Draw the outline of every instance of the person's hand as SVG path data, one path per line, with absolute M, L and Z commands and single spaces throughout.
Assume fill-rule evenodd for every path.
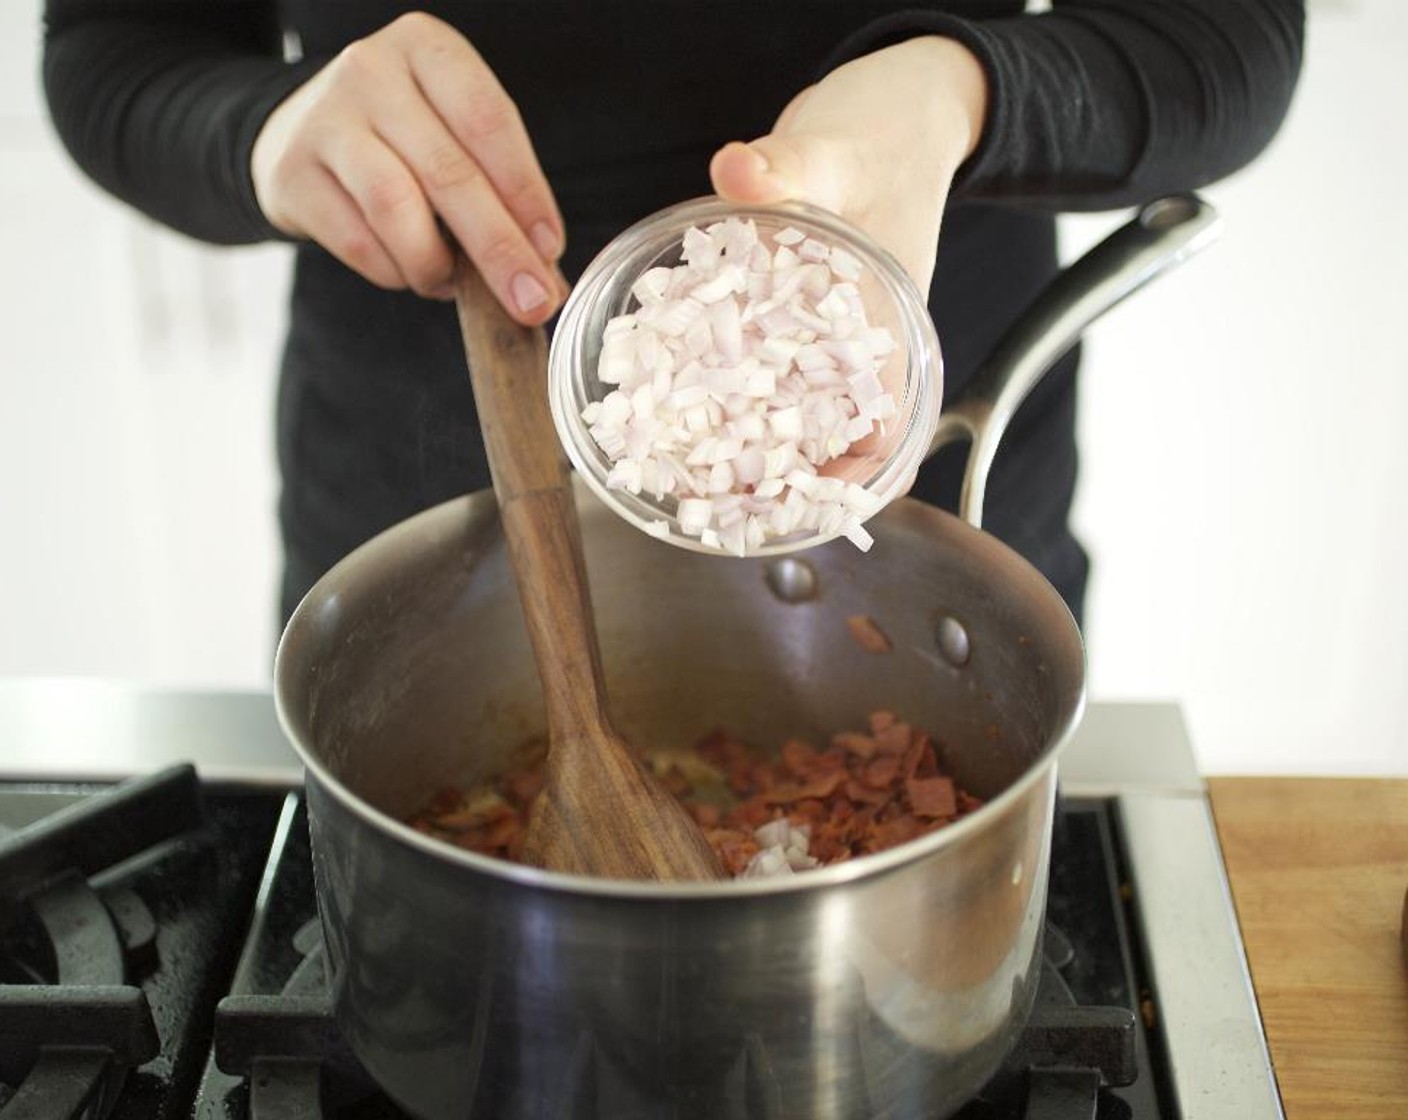
M 270 222 L 287 235 L 312 239 L 371 282 L 387 289 L 407 288 L 434 298 L 449 298 L 454 256 L 436 224 L 440 218 L 510 313 L 523 324 L 540 324 L 556 310 L 567 289 L 555 265 L 564 245 L 563 222 L 517 109 L 483 59 L 457 31 L 434 17 L 412 13 L 350 46 L 286 99 L 268 118 L 253 147 L 252 172 L 257 201 Z
M 709 169 L 715 191 L 725 199 L 749 203 L 801 200 L 829 209 L 863 229 L 898 259 L 926 295 L 932 278 L 942 215 L 954 173 L 979 142 L 986 112 L 987 88 L 981 65 L 966 48 L 952 40 L 927 35 L 886 48 L 844 64 L 792 100 L 767 136 L 745 143 L 733 142 L 716 152 Z

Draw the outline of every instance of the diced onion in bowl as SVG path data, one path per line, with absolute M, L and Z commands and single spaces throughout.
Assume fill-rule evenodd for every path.
M 869 324 L 856 282 L 861 270 L 856 256 L 787 227 L 763 243 L 754 222 L 730 218 L 685 231 L 680 264 L 647 269 L 630 287 L 638 306 L 606 323 L 596 376 L 612 390 L 580 411 L 592 438 L 612 464 L 605 482 L 609 489 L 677 496 L 679 530 L 707 545 L 715 541 L 740 557 L 803 528 L 846 537 L 864 550 L 872 540 L 861 524 L 878 506 L 864 488 L 823 474 L 824 467 L 876 433 L 898 412 L 879 375 L 896 342 L 887 329 Z M 745 497 L 747 506 L 718 500 Z
M 842 536 L 865 548 L 871 537 L 860 525 L 909 488 L 937 430 L 942 390 L 942 358 L 926 299 L 894 257 L 843 218 L 801 201 L 751 206 L 700 197 L 651 214 L 610 240 L 579 277 L 553 331 L 549 361 L 549 395 L 554 423 L 568 458 L 598 499 L 627 522 L 678 547 L 714 554 L 765 556 L 793 552 Z M 841 481 L 819 490 L 803 479 Z

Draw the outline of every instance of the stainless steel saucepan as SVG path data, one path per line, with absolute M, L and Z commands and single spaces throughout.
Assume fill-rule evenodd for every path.
M 906 1118 L 948 1116 L 990 1078 L 1028 1017 L 1037 981 L 1058 755 L 1082 712 L 1085 676 L 1082 638 L 1059 596 L 1028 563 L 977 527 L 987 468 L 1007 418 L 1030 387 L 1094 317 L 1211 239 L 1217 216 L 1195 197 L 1159 200 L 1057 278 L 942 422 L 938 439 L 972 438 L 962 519 L 905 498 L 868 523 L 877 541 L 868 555 L 843 541 L 774 560 L 727 560 L 678 550 L 633 529 L 579 490 L 583 535 L 614 720 L 632 743 L 682 748 L 717 726 L 764 746 L 798 735 L 822 742 L 883 707 L 934 733 L 961 783 L 986 800 L 985 807 L 948 828 L 884 853 L 785 879 L 678 885 L 591 880 L 506 864 L 442 845 L 400 824 L 440 786 L 468 784 L 495 771 L 518 744 L 544 731 L 540 693 L 491 492 L 451 501 L 394 527 L 350 555 L 315 586 L 292 617 L 276 658 L 276 694 L 282 721 L 307 766 L 307 797 L 319 901 L 337 1020 L 362 1064 L 406 1109 L 423 1118 L 690 1117 Z M 893 641 L 889 654 L 863 652 L 845 624 L 855 614 L 871 616 Z

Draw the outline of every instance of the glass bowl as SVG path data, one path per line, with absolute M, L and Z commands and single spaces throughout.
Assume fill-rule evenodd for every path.
M 690 550 L 725 555 L 774 555 L 812 547 L 844 534 L 864 549 L 870 542 L 860 523 L 909 489 L 935 435 L 942 388 L 942 362 L 938 340 L 924 297 L 897 261 L 857 228 L 831 212 L 803 203 L 740 205 L 705 196 L 654 213 L 621 233 L 589 264 L 563 308 L 551 342 L 549 384 L 551 408 L 558 434 L 573 466 L 608 507 L 645 532 Z M 846 482 L 848 516 L 841 525 L 832 516 L 811 527 L 773 530 L 761 541 L 756 531 L 742 548 L 739 534 L 700 533 L 697 517 L 688 532 L 679 519 L 681 493 L 656 494 L 649 485 L 633 493 L 611 477 L 613 460 L 594 438 L 583 412 L 618 387 L 598 376 L 608 322 L 641 308 L 632 286 L 650 269 L 679 265 L 686 231 L 707 229 L 730 218 L 753 223 L 761 243 L 774 253 L 776 235 L 791 230 L 830 249 L 843 249 L 870 327 L 888 329 L 895 345 L 877 372 L 882 386 L 893 400 L 894 412 L 876 424 L 876 431 L 821 467 L 818 474 Z M 793 232 L 782 239 L 798 250 Z

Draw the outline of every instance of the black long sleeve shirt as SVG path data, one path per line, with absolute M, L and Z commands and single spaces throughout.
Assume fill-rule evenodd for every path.
M 1049 12 L 1029 16 L 1015 0 L 979 0 L 909 7 L 891 0 L 446 0 L 422 5 L 466 33 L 515 99 L 563 211 L 569 244 L 563 267 L 571 278 L 615 232 L 655 209 L 708 191 L 708 158 L 723 141 L 762 135 L 794 93 L 845 59 L 918 34 L 945 34 L 966 43 L 984 66 L 990 85 L 989 119 L 979 148 L 960 170 L 945 222 L 930 304 L 945 352 L 947 395 L 960 391 L 979 361 L 1056 269 L 1055 212 L 1133 206 L 1164 193 L 1201 187 L 1250 162 L 1273 136 L 1286 112 L 1301 63 L 1303 4 L 1289 0 L 1055 0 Z M 268 113 L 323 62 L 406 9 L 380 0 L 47 0 L 43 75 L 54 125 L 78 164 L 100 185 L 154 218 L 195 237 L 218 243 L 245 243 L 278 236 L 257 207 L 249 172 L 251 146 Z M 314 245 L 299 251 L 278 407 L 286 613 L 320 573 L 368 536 L 430 504 L 489 483 L 453 313 L 444 305 L 376 289 Z M 988 526 L 1042 568 L 1079 614 L 1088 563 L 1066 524 L 1075 484 L 1075 354 L 1050 374 L 1019 413 L 989 482 Z M 941 454 L 923 470 L 914 495 L 952 507 L 960 469 L 952 456 Z M 290 35 L 301 44 L 302 61 L 283 58 Z

